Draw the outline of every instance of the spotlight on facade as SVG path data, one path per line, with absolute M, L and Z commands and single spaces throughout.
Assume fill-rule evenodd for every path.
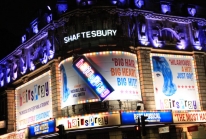
M 117 0 L 113 0 L 112 2 L 111 0 L 112 4 L 115 4 L 113 5 L 117 4 Z
M 22 38 L 22 42 L 23 44 L 26 40 L 26 35 L 23 35 Z
M 134 0 L 135 6 L 138 8 L 142 8 L 144 5 L 144 0 Z
M 50 6 L 47 6 L 48 10 L 50 10 L 51 12 L 51 10 Z
M 166 14 L 171 12 L 170 4 L 168 3 L 161 3 L 161 9 L 162 13 Z
M 198 50 L 202 50 L 202 46 L 198 45 L 197 45 L 194 47 Z
M 4 85 L 4 72 L 2 70 L 0 74 L 1 87 L 5 86 Z
M 35 69 L 35 65 L 32 59 L 30 61 L 30 71 L 36 70 Z

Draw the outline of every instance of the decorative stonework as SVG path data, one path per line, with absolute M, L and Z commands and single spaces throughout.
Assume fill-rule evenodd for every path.
M 139 71 L 140 77 L 141 91 L 143 103 L 146 110 L 155 110 L 155 103 L 153 87 L 152 74 L 150 63 L 150 49 L 139 48 L 137 51 Z

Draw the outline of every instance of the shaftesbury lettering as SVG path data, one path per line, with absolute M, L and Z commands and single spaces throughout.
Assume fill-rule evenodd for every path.
M 65 37 L 64 38 L 64 42 L 66 43 L 77 40 L 80 38 L 90 38 L 106 36 L 116 36 L 117 30 L 98 30 L 94 31 L 91 31 L 83 32 L 75 34 Z

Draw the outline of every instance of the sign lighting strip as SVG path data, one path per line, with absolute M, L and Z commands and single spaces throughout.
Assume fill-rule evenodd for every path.
M 111 111 L 113 112 L 109 112 L 95 113 L 90 114 L 78 115 L 74 116 L 62 117 L 57 118 L 57 119 L 68 118 L 74 118 L 86 116 L 90 116 L 101 115 L 107 115 L 118 114 L 121 112 L 117 111 Z
M 170 112 L 172 110 L 141 110 L 137 111 L 133 110 L 135 111 L 130 110 L 126 110 L 124 111 L 124 110 L 120 112 L 122 113 L 128 113 L 141 112 Z
M 122 54 L 127 55 L 131 55 L 135 57 L 136 57 L 136 55 L 132 53 L 128 52 L 120 51 L 101 51 L 103 52 L 98 52 L 86 53 L 82 55 L 86 56 L 90 56 L 103 55 L 110 55 L 108 54 L 117 55 L 121 55 Z M 57 66 L 59 67 L 64 63 L 67 61 L 69 61 L 73 59 L 73 57 L 70 57 L 66 59 L 60 62 L 61 63 Z
M 43 74 L 39 76 L 34 79 L 33 79 L 26 83 L 20 86 L 15 89 L 15 112 L 16 124 L 16 128 L 17 130 L 17 125 L 18 123 L 17 118 L 18 108 L 17 110 L 18 97 L 17 90 L 28 85 L 29 84 L 30 84 L 47 75 L 49 75 L 49 89 L 51 93 L 50 94 L 50 100 L 52 100 L 52 94 L 51 90 L 52 92 L 51 87 L 52 89 L 51 84 L 51 71 L 50 70 L 48 71 Z

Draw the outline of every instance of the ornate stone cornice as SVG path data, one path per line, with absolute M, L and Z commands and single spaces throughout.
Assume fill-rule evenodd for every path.
M 68 22 L 68 18 L 72 16 L 77 16 L 86 14 L 97 13 L 99 11 L 106 11 L 111 14 L 117 14 L 121 16 L 133 16 L 142 15 L 146 17 L 147 19 L 160 20 L 166 20 L 174 22 L 185 23 L 197 22 L 198 24 L 202 26 L 206 25 L 206 20 L 203 18 L 189 17 L 185 17 L 170 15 L 155 13 L 151 11 L 149 11 L 138 9 L 129 9 L 131 8 L 126 9 L 122 9 L 114 7 L 94 7 L 90 9 L 84 9 L 86 10 L 80 9 L 78 9 L 68 13 L 64 14 L 62 18 L 67 19 Z M 62 20 L 61 18 L 60 20 Z

